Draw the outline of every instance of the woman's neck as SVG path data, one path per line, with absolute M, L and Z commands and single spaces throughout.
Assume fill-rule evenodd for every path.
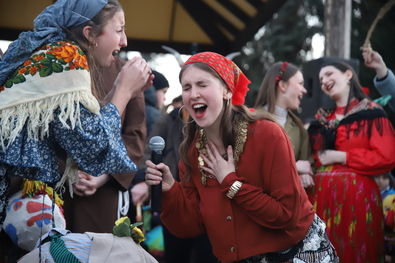
M 214 129 L 211 127 L 207 127 L 209 128 L 203 128 L 207 139 L 207 143 L 209 143 L 211 141 L 215 144 L 220 154 L 222 155 L 226 153 L 226 150 L 224 146 L 218 129 Z
M 277 105 L 275 105 L 274 110 L 272 114 L 273 116 L 280 125 L 284 127 L 287 118 L 288 112 L 286 109 Z M 268 109 L 267 105 L 266 104 L 264 107 L 267 111 Z
M 335 101 L 337 107 L 344 107 L 346 106 L 348 101 L 348 97 L 341 97 L 336 100 Z M 350 100 L 351 101 L 352 101 L 356 98 L 355 97 Z

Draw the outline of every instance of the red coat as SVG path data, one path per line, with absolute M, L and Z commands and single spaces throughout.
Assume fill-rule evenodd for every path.
M 207 185 L 203 186 L 200 180 L 201 175 L 198 169 L 198 153 L 194 142 L 188 154 L 192 166 L 191 179 L 188 183 L 184 181 L 185 166 L 180 162 L 180 176 L 182 183 L 175 183 L 169 191 L 163 193 L 163 206 L 162 221 L 171 232 L 180 237 L 192 237 L 207 231 L 213 248 L 214 255 L 221 261 L 235 261 L 266 252 L 271 252 L 290 248 L 304 238 L 314 217 L 314 211 L 302 186 L 296 170 L 293 148 L 284 130 L 278 125 L 269 121 L 261 120 L 254 123 L 249 124 L 247 138 L 243 152 L 240 156 L 236 172 L 228 174 L 220 185 L 216 179 L 207 179 Z M 244 182 L 238 193 L 231 201 L 225 194 L 236 179 Z

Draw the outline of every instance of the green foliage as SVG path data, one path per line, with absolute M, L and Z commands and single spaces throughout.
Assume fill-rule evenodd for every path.
M 145 240 L 144 234 L 143 234 L 142 230 L 138 228 L 140 226 L 144 223 L 140 222 L 137 222 L 133 224 L 131 224 L 130 218 L 126 217 L 122 217 L 115 222 L 115 226 L 113 228 L 113 234 L 119 237 L 130 237 L 138 244 Z

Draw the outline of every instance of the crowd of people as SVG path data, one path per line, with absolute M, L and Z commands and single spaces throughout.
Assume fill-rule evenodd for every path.
M 23 262 L 145 262 L 181 263 L 220 262 L 280 263 L 287 262 L 393 262 L 395 253 L 395 207 L 391 206 L 395 198 L 393 171 L 395 167 L 395 132 L 385 110 L 365 93 L 353 68 L 346 62 L 333 58 L 321 66 L 318 74 L 322 92 L 332 100 L 332 106 L 319 108 L 306 128 L 296 113 L 306 92 L 302 70 L 292 63 L 283 60 L 272 64 L 264 75 L 253 109 L 244 104 L 250 81 L 233 61 L 218 53 L 202 52 L 190 56 L 180 69 L 181 95 L 174 99 L 171 111 L 166 112 L 164 102 L 169 83 L 164 75 L 152 69 L 144 59 L 135 57 L 126 61 L 114 55 L 127 45 L 124 10 L 117 0 L 58 0 L 44 10 L 34 21 L 34 30 L 25 32 L 9 46 L 0 63 L 0 263 Z M 362 56 L 366 66 L 375 70 L 374 87 L 383 95 L 390 95 L 389 108 L 395 112 L 395 77 L 378 52 L 363 47 Z M 148 220 L 141 221 L 159 225 L 164 256 L 154 253 L 144 241 L 144 228 L 133 224 L 141 217 L 141 207 L 150 207 L 151 186 L 162 185 L 162 211 L 144 213 Z M 153 136 L 161 136 L 165 141 L 162 163 L 152 163 L 149 142 Z

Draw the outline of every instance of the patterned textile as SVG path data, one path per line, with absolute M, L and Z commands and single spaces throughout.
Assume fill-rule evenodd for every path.
M 78 168 L 94 176 L 98 176 L 105 173 L 128 173 L 136 170 L 136 166 L 129 158 L 121 136 L 121 122 L 118 110 L 113 104 L 109 104 L 101 109 L 98 102 L 91 92 L 91 83 L 85 55 L 73 42 L 60 41 L 43 47 L 37 51 L 7 79 L 6 84 L 0 90 L 0 225 L 3 221 L 7 201 L 9 177 L 20 177 L 32 180 L 42 181 L 59 188 L 67 180 L 70 185 L 76 180 Z M 59 159 L 66 161 L 66 169 L 62 178 L 59 169 Z
M 308 194 L 317 214 L 327 225 L 326 231 L 339 256 L 340 262 L 384 262 L 384 236 L 382 203 L 379 189 L 372 176 L 391 171 L 395 166 L 395 136 L 394 129 L 380 106 L 367 100 L 362 100 L 349 109 L 342 120 L 337 120 L 333 110 L 319 110 L 315 121 L 313 121 L 308 129 L 311 143 L 314 150 L 317 169 L 315 177 L 315 186 Z M 331 149 L 346 152 L 346 164 L 336 163 L 332 165 L 325 166 L 321 164 L 317 155 L 322 149 Z
M 70 231 L 62 229 L 52 229 L 49 234 L 51 235 L 60 235 L 67 249 L 82 263 L 95 262 L 93 263 L 110 262 L 147 263 L 159 263 L 153 257 L 138 244 L 135 243 L 131 237 L 119 237 L 109 233 L 94 233 L 90 232 L 80 233 L 71 233 Z M 50 242 L 44 242 L 40 247 L 35 249 L 18 260 L 19 263 L 30 263 L 35 262 L 58 263 L 58 261 L 54 261 L 50 249 Z M 44 239 L 48 236 L 44 235 L 42 239 Z
M 88 263 L 92 245 L 92 240 L 88 235 L 84 234 L 72 233 L 67 230 L 59 228 L 54 228 L 49 232 L 41 238 L 41 251 L 42 255 L 45 259 L 45 262 L 50 263 L 54 262 L 58 263 L 53 254 L 53 249 L 51 240 L 58 239 L 63 241 L 63 246 L 65 246 L 69 253 L 71 253 L 77 261 L 75 262 Z
M 79 25 L 91 19 L 107 4 L 107 0 L 59 0 L 49 6 L 39 15 L 34 19 L 34 30 L 32 31 L 22 32 L 17 40 L 13 41 L 9 46 L 3 58 L 0 62 L 0 86 L 4 85 L 5 81 L 10 74 L 30 57 L 33 52 L 38 48 L 42 46 L 56 41 L 66 39 L 66 28 L 71 28 Z
M 67 249 L 64 242 L 61 238 L 62 235 L 60 233 L 50 236 L 50 251 L 53 258 L 56 263 L 80 263 L 80 262 L 76 256 Z
M 320 215 L 327 225 L 327 231 L 329 238 L 335 247 L 341 258 L 342 262 L 383 262 L 384 248 L 384 244 L 383 215 L 380 194 L 372 178 L 358 175 L 354 173 L 337 171 L 316 172 L 312 202 L 318 215 Z M 324 189 L 333 189 L 329 192 L 325 191 L 321 191 Z M 361 200 L 356 203 L 355 200 Z
M 242 262 L 249 263 L 283 263 L 287 262 L 302 263 L 334 263 L 339 262 L 334 247 L 330 242 L 325 232 L 325 223 L 316 215 L 311 225 L 305 238 L 292 248 L 282 251 L 267 253 L 255 256 L 242 260 Z
M 219 54 L 212 52 L 202 52 L 196 54 L 192 56 L 184 63 L 183 67 L 189 64 L 199 62 L 209 65 L 212 68 L 218 73 L 223 80 L 227 86 L 233 93 L 232 100 L 232 105 L 240 105 L 244 104 L 245 97 L 248 91 L 248 85 L 250 82 L 244 74 L 237 66 L 234 62 L 223 56 Z

